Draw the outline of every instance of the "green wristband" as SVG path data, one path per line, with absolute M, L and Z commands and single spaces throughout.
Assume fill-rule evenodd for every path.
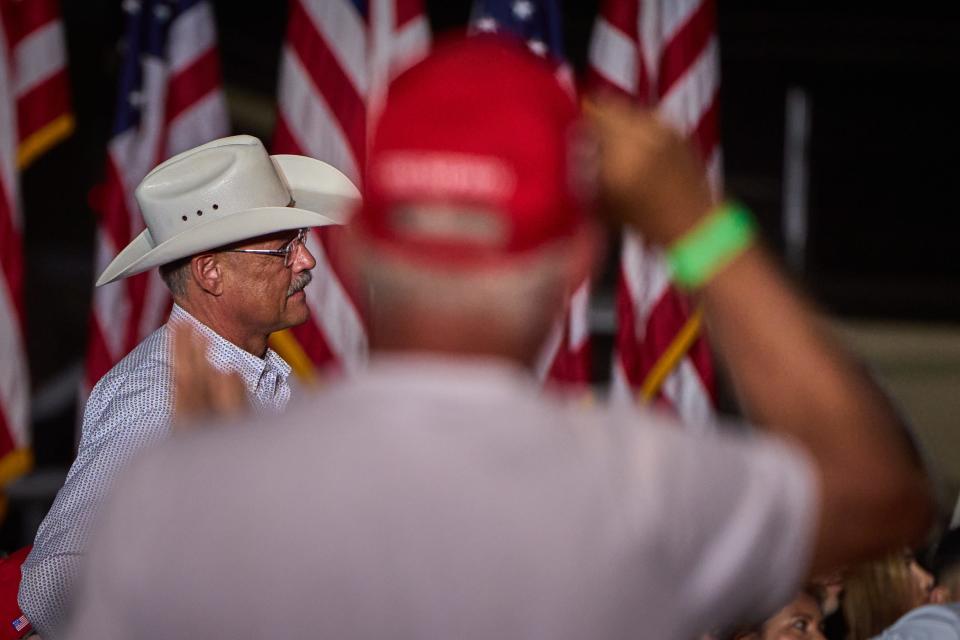
M 691 230 L 671 245 L 667 252 L 667 259 L 674 282 L 684 289 L 695 289 L 704 285 L 721 269 L 750 246 L 755 238 L 754 225 L 750 213 L 742 206 L 732 203 L 726 203 L 721 205 Z

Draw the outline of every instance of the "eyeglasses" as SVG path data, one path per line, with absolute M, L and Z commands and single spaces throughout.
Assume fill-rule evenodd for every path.
M 304 228 L 299 230 L 295 237 L 278 249 L 227 249 L 226 252 L 248 253 L 265 255 L 280 256 L 284 257 L 284 266 L 289 268 L 292 265 L 298 249 L 305 244 L 307 229 Z

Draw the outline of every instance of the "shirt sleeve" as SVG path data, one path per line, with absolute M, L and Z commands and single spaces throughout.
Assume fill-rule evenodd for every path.
M 760 621 L 791 599 L 808 571 L 818 516 L 818 488 L 813 466 L 800 448 L 770 436 L 695 436 L 674 427 L 666 438 L 668 445 L 649 466 L 657 470 L 656 484 L 664 488 L 664 498 L 654 511 L 655 526 L 668 534 L 660 539 L 670 572 L 662 579 L 683 606 L 695 633 L 736 622 Z
M 101 504 L 118 472 L 143 448 L 161 439 L 168 432 L 171 412 L 170 394 L 162 383 L 164 378 L 144 372 L 140 375 L 123 376 L 119 379 L 103 379 L 92 392 L 85 411 L 78 454 L 50 510 L 40 525 L 32 550 L 23 566 L 18 599 L 21 609 L 42 638 L 57 638 L 70 612 L 82 559 Z
M 922 606 L 909 612 L 902 617 L 892 626 L 879 635 L 876 640 L 921 640 L 925 639 L 948 640 L 960 640 L 960 604 L 956 603 L 938 604 Z

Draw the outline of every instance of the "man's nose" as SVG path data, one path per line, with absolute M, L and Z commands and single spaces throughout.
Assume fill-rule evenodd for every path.
M 292 265 L 293 271 L 298 272 L 313 269 L 316 265 L 316 260 L 308 247 L 308 243 L 313 236 L 312 231 L 308 231 L 306 240 L 297 246 L 296 256 Z

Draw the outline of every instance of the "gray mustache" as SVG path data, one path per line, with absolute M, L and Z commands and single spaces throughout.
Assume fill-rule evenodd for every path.
M 288 297 L 304 289 L 312 280 L 312 275 L 310 271 L 303 271 L 298 277 L 290 286 L 288 290 Z

